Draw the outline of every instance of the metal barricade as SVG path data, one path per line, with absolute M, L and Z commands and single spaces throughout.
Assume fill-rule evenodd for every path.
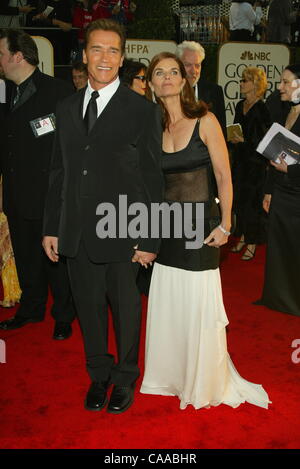
M 184 6 L 180 8 L 180 41 L 187 40 L 193 40 L 202 43 L 213 43 L 218 44 L 224 40 L 224 27 L 221 16 L 221 2 L 218 0 L 202 0 L 201 5 L 193 6 Z

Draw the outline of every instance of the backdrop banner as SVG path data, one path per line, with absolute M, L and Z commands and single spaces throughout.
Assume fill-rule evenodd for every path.
M 244 69 L 249 66 L 253 66 L 261 68 L 265 71 L 268 82 L 268 86 L 265 97 L 272 93 L 277 87 L 280 81 L 280 76 L 284 68 L 289 64 L 290 58 L 290 52 L 288 47 L 284 45 L 261 43 L 229 42 L 220 46 L 218 58 L 218 84 L 223 87 L 226 112 L 227 125 L 232 124 L 234 117 L 237 103 L 242 97 L 240 94 L 240 81 Z
M 144 40 L 139 40 L 129 39 L 126 42 L 126 47 L 125 52 L 127 58 L 133 59 L 141 62 L 148 66 L 152 58 L 157 54 L 165 51 L 175 53 L 176 49 L 176 43 L 173 41 Z
M 32 38 L 35 42 L 38 48 L 39 62 L 39 68 L 42 72 L 51 76 L 54 76 L 54 60 L 53 47 L 50 41 L 44 37 L 40 36 L 32 36 Z

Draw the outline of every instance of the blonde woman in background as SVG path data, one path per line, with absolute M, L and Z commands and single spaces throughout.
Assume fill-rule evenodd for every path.
M 236 215 L 236 229 L 235 234 L 240 237 L 239 242 L 232 248 L 232 252 L 239 253 L 245 248 L 242 260 L 251 260 L 255 256 L 256 245 L 266 242 L 266 218 L 262 208 L 262 202 L 264 194 L 264 185 L 266 176 L 267 160 L 256 152 L 256 147 L 265 134 L 271 123 L 269 112 L 263 101 L 263 97 L 267 87 L 267 80 L 265 72 L 261 69 L 256 67 L 247 67 L 243 72 L 240 84 L 240 91 L 244 98 L 237 104 L 234 122 L 241 124 L 243 136 L 236 135 L 231 141 L 233 145 L 233 177 L 234 197 L 233 210 Z
M 2 211 L 2 178 L 0 184 L 0 261 L 1 277 L 3 289 L 3 300 L 0 301 L 0 306 L 5 307 L 13 307 L 20 300 L 21 292 L 18 280 L 13 252 L 12 248 L 7 219 L 5 215 Z

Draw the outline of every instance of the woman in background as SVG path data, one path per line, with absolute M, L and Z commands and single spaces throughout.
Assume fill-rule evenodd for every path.
M 153 57 L 148 70 L 149 85 L 162 109 L 164 129 L 162 167 L 165 178 L 165 201 L 170 204 L 176 202 L 183 208 L 186 201 L 196 210 L 198 202 L 204 205 L 204 217 L 185 220 L 185 225 L 198 229 L 201 222 L 204 229 L 204 245 L 190 250 L 186 245 L 188 237 L 177 238 L 174 232 L 175 226 L 170 225 L 171 237 L 162 239 L 157 261 L 154 265 L 150 289 L 147 318 L 145 373 L 141 389 L 142 393 L 179 397 L 181 410 L 191 404 L 197 409 L 226 403 L 234 408 L 246 401 L 262 407 L 268 407 L 268 396 L 260 385 L 247 382 L 237 373 L 227 351 L 225 327 L 228 323 L 223 303 L 219 270 L 219 247 L 228 241 L 231 219 L 232 188 L 228 153 L 221 128 L 216 118 L 202 101 L 197 102 L 187 79 L 183 62 L 173 54 L 165 52 Z M 217 183 L 221 214 L 215 200 L 215 178 Z
M 122 67 L 120 70 L 120 78 L 122 83 L 134 91 L 143 96 L 145 95 L 147 86 L 146 81 L 146 73 L 147 67 L 143 63 L 129 59 L 125 59 Z
M 300 286 L 299 282 L 300 262 L 300 251 L 299 247 L 300 233 L 300 162 L 288 166 L 282 158 L 280 163 L 273 162 L 268 173 L 266 188 L 266 194 L 263 201 L 264 208 L 269 215 L 269 223 L 264 285 L 261 299 L 257 303 L 282 312 L 300 316 Z M 289 109 L 283 114 L 279 123 L 298 136 L 300 135 L 300 64 L 289 65 L 283 72 L 279 88 L 281 100 L 290 104 Z
M 264 185 L 266 176 L 267 160 L 256 152 L 256 147 L 267 131 L 271 123 L 268 109 L 262 100 L 267 87 L 267 79 L 264 71 L 256 67 L 247 67 L 243 72 L 239 89 L 245 98 L 237 104 L 234 122 L 240 124 L 243 132 L 243 137 L 236 135 L 230 142 L 234 144 L 233 153 L 233 171 L 234 199 L 233 210 L 236 215 L 236 228 L 235 233 L 240 239 L 236 246 L 232 248 L 232 252 L 237 253 L 246 248 L 241 260 L 251 260 L 255 256 L 256 245 L 266 242 L 266 217 L 262 208 L 262 202 L 264 194 Z

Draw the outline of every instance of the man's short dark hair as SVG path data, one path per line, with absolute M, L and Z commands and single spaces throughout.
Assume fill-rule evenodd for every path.
M 75 71 L 84 72 L 87 76 L 88 74 L 87 65 L 81 62 L 77 62 L 72 65 L 72 70 L 77 70 Z
M 89 39 L 90 34 L 94 31 L 100 30 L 114 32 L 119 35 L 120 39 L 121 47 L 121 53 L 123 56 L 125 52 L 125 48 L 126 38 L 125 31 L 122 25 L 112 20 L 108 19 L 104 18 L 106 19 L 101 19 L 91 22 L 86 31 L 85 35 L 85 39 L 84 48 L 86 49 Z
M 13 54 L 20 52 L 22 53 L 25 60 L 31 65 L 36 66 L 39 64 L 38 50 L 35 41 L 26 33 L 20 29 L 0 29 L 0 39 L 7 39 L 8 50 Z

